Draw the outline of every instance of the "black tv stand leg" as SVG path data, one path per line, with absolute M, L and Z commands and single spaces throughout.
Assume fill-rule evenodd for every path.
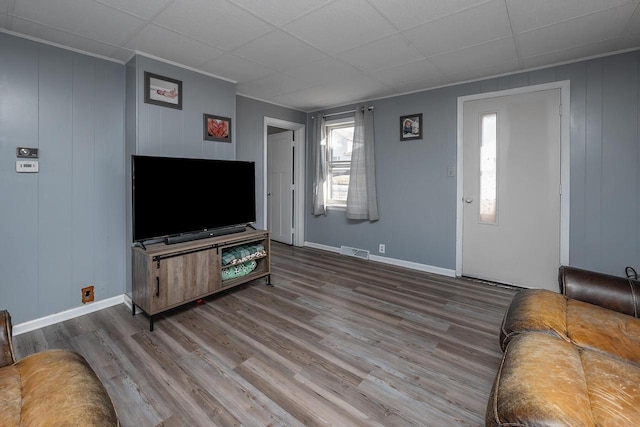
M 266 276 L 266 285 L 272 287 L 274 287 L 274 284 L 271 283 L 271 276 L 270 274 Z

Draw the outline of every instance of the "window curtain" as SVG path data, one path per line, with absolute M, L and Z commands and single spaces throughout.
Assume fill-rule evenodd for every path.
M 326 193 L 327 167 L 327 150 L 325 130 L 325 122 L 323 114 L 320 114 L 314 118 L 313 137 L 313 148 L 315 160 L 314 167 L 313 200 L 313 214 L 317 216 L 320 215 L 326 215 Z
M 359 105 L 356 109 L 354 121 L 354 132 L 350 176 L 347 200 L 346 217 L 351 219 L 375 221 L 379 219 L 376 191 L 375 174 L 374 129 L 373 111 L 365 105 Z

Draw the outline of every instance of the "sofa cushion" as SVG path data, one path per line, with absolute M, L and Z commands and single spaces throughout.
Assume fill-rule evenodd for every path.
M 637 389 L 640 382 L 640 366 L 600 352 L 581 348 L 557 336 L 538 332 L 514 335 L 507 345 L 489 400 L 486 416 L 486 426 L 610 426 L 635 425 L 640 416 L 640 394 Z
M 113 405 L 103 385 L 83 357 L 75 352 L 63 350 L 50 350 L 31 355 L 18 361 L 15 365 L 19 370 L 22 382 L 22 425 L 36 425 L 44 419 L 48 425 L 67 425 L 74 424 L 72 420 L 83 426 L 117 426 L 118 422 Z
M 546 290 L 523 290 L 516 295 L 505 315 L 501 330 L 501 344 L 503 351 L 513 337 L 524 332 L 534 331 L 553 335 L 579 346 L 612 354 L 626 360 L 640 363 L 640 319 L 595 305 L 580 301 Z
M 21 392 L 21 384 L 20 373 L 17 367 L 15 366 L 7 366 L 0 369 L 0 426 L 20 426 L 22 397 Z

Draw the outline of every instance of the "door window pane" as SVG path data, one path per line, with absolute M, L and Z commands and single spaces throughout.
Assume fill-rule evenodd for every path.
M 497 113 L 481 114 L 480 180 L 480 201 L 479 205 L 480 213 L 480 222 L 487 224 L 497 224 L 497 121 Z

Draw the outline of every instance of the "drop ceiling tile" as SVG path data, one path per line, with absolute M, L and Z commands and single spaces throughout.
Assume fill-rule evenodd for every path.
M 629 26 L 627 33 L 627 35 L 640 35 L 640 5 L 636 10 L 632 17 L 630 21 Z
M 101 43 L 94 40 L 79 36 L 42 25 L 13 16 L 11 30 L 20 33 L 65 46 L 87 52 L 107 57 L 110 57 L 117 47 L 112 45 Z
M 346 103 L 349 101 L 338 89 L 331 89 L 324 86 L 303 89 L 272 97 L 269 101 L 277 104 L 290 106 L 299 110 L 307 112 L 315 111 L 323 109 L 329 106 L 334 106 Z
M 450 77 L 454 80 L 458 82 L 473 80 L 515 72 L 520 70 L 518 61 L 506 62 L 508 63 L 493 64 L 486 67 L 471 69 L 466 69 L 460 68 L 450 74 Z
M 147 20 L 151 18 L 165 7 L 171 0 L 94 0 L 101 3 L 137 16 L 143 19 Z
M 165 29 L 155 25 L 149 24 L 124 47 L 143 52 L 185 65 L 191 67 L 196 67 L 224 53 L 222 50 L 216 48 L 190 38 Z
M 573 18 L 586 15 L 613 7 L 624 5 L 629 5 L 637 2 L 633 0 L 565 0 L 561 1 L 555 0 L 507 0 L 507 3 L 514 31 L 517 33 L 553 24 Z
M 239 48 L 233 51 L 234 54 L 259 63 L 275 70 L 282 70 L 310 62 L 327 56 L 317 49 L 280 30 L 275 30 L 250 42 Z
M 495 0 L 461 12 L 423 25 L 405 32 L 404 35 L 427 57 L 441 53 L 453 51 L 511 35 L 511 30 L 508 15 L 503 0 Z
M 155 23 L 174 31 L 187 35 L 227 51 L 238 47 L 270 31 L 275 28 L 235 5 L 223 0 L 173 0 L 175 1 L 154 19 Z
M 138 30 L 144 24 L 143 20 L 92 1 L 80 0 L 22 0 L 16 2 L 14 8 L 14 16 L 46 25 L 52 28 L 72 33 L 108 44 L 120 45 Z
M 0 0 L 0 13 L 6 14 L 7 12 L 8 14 L 9 5 L 11 4 L 11 0 Z
M 279 72 L 275 72 L 265 77 L 250 81 L 250 82 L 238 84 L 238 91 L 247 95 L 261 99 L 268 99 L 275 96 L 294 91 L 310 87 L 310 85 Z
M 282 25 L 306 14 L 328 3 L 333 0 L 279 0 L 276 5 L 271 1 L 239 0 L 230 0 L 234 3 L 257 15 L 271 23 L 277 26 Z
M 369 73 L 370 76 L 388 85 L 395 87 L 399 87 L 422 81 L 442 78 L 444 74 L 429 60 L 424 59 L 412 63 L 389 67 L 384 69 Z
M 524 67 L 529 68 L 545 66 L 551 64 L 565 62 L 597 55 L 615 50 L 616 48 L 617 40 L 606 40 L 606 41 L 570 48 L 571 49 L 560 50 L 531 57 L 526 57 L 521 60 Z
M 565 50 L 583 45 L 591 44 L 620 37 L 628 22 L 632 12 L 628 6 L 622 6 L 552 25 L 518 34 L 517 39 L 519 49 L 522 57 L 531 57 L 541 55 L 552 51 Z M 608 24 L 603 25 L 604 21 Z
M 401 35 L 394 35 L 347 51 L 340 54 L 337 57 L 364 71 L 371 71 L 395 65 L 400 65 L 416 61 L 424 56 L 405 38 Z
M 347 50 L 393 34 L 397 31 L 368 3 L 364 0 L 340 0 L 329 4 L 309 14 L 286 25 L 285 30 L 326 52 L 330 54 L 336 54 Z
M 113 59 L 126 63 L 135 55 L 135 52 L 131 50 L 124 48 L 119 48 L 110 55 Z
M 513 37 L 506 37 L 504 38 L 468 48 L 431 57 L 428 59 L 445 73 L 449 75 L 460 72 L 462 70 L 477 70 L 486 68 L 498 64 L 503 64 L 513 62 L 518 60 Z
M 453 82 L 450 78 L 442 75 L 437 76 L 432 76 L 424 80 L 395 86 L 394 87 L 399 93 L 403 93 L 421 91 L 443 86 L 450 84 Z
M 244 83 L 264 77 L 273 73 L 273 70 L 256 63 L 247 60 L 231 54 L 224 54 L 215 58 L 211 61 L 199 67 L 203 70 L 216 75 L 242 83 Z
M 349 65 L 332 58 L 325 58 L 300 66 L 285 70 L 286 74 L 307 83 L 316 85 L 323 84 L 329 84 L 341 80 L 355 78 L 365 74 Z
M 384 0 L 369 0 L 380 13 L 384 16 L 397 28 L 401 30 L 405 30 L 433 20 L 447 16 L 482 3 L 487 2 L 487 0 L 458 0 L 436 1 L 414 0 L 406 0 L 399 2 Z

